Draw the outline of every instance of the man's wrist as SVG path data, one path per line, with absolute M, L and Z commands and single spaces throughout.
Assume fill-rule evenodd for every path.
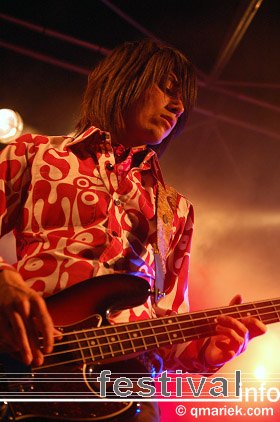
M 209 346 L 211 339 L 211 337 L 209 337 L 205 342 L 199 354 L 199 359 L 202 363 L 205 369 L 205 373 L 206 373 L 209 375 L 211 375 L 218 371 L 224 365 L 223 363 L 218 365 L 212 365 L 207 362 L 206 355 L 205 355 L 207 347 Z

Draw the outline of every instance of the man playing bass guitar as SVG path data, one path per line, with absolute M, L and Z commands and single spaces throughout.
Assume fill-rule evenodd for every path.
M 95 67 L 89 77 L 74 137 L 25 135 L 13 142 L 2 151 L 0 165 L 0 226 L 2 235 L 14 230 L 17 242 L 17 263 L 13 266 L 0 259 L 0 332 L 10 350 L 20 352 L 21 360 L 27 365 L 41 366 L 45 355 L 51 353 L 55 343 L 60 341 L 61 335 L 54 324 L 45 300 L 86 280 L 103 276 L 129 275 L 132 291 L 135 278 L 146 280 L 156 292 L 143 303 L 114 313 L 109 317 L 112 324 L 149 319 L 188 312 L 187 281 L 190 249 L 193 226 L 193 208 L 190 202 L 165 183 L 157 160 L 170 142 L 183 128 L 196 97 L 196 76 L 192 64 L 177 50 L 150 40 L 129 42 L 117 48 Z M 165 369 L 211 374 L 225 363 L 244 351 L 249 340 L 265 332 L 265 325 L 256 318 L 248 316 L 240 319 L 221 315 L 217 318 L 216 333 L 212 337 L 159 348 L 152 353 L 137 358 L 147 369 L 147 374 L 153 367 L 158 373 L 161 360 Z M 127 420 L 139 421 L 160 421 L 157 404 L 146 402 L 143 411 Z M 241 304 L 241 298 L 238 294 L 230 304 Z M 37 338 L 43 337 L 43 351 Z M 126 416 L 122 415 L 119 420 L 126 421 Z

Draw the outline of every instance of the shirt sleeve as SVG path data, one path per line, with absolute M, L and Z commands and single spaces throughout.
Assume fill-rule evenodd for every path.
M 174 217 L 173 231 L 166 263 L 165 292 L 165 296 L 159 302 L 155 310 L 158 316 L 173 314 L 185 313 L 189 312 L 188 289 L 188 283 L 189 265 L 191 244 L 194 224 L 194 218 L 193 205 L 180 195 Z M 207 345 L 208 339 L 200 339 L 184 343 L 158 349 L 158 353 L 163 361 L 164 369 L 170 371 L 175 371 L 179 369 L 190 373 L 211 374 L 218 369 L 206 367 L 204 360 L 204 350 Z
M 1 237 L 13 230 L 15 227 L 19 227 L 24 218 L 21 215 L 25 199 L 30 182 L 30 165 L 35 153 L 35 149 L 32 137 L 31 135 L 24 135 L 13 142 L 3 149 L 0 155 L 0 237 Z M 15 270 L 13 266 L 7 263 L 0 254 L 0 270 L 6 269 Z

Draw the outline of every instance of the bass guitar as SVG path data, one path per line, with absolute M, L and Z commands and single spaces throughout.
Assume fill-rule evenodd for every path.
M 240 319 L 246 316 L 256 317 L 266 324 L 280 321 L 280 298 L 187 313 L 108 326 L 107 318 L 115 311 L 138 306 L 146 302 L 151 292 L 149 284 L 143 279 L 129 275 L 115 274 L 111 276 L 102 276 L 81 282 L 46 299 L 47 305 L 55 325 L 62 333 L 62 339 L 55 343 L 53 352 L 44 356 L 44 364 L 39 367 L 25 367 L 23 374 L 18 374 L 18 362 L 13 361 L 6 374 L 2 376 L 2 399 L 8 401 L 11 412 L 10 420 L 21 421 L 31 417 L 35 421 L 98 421 L 121 415 L 125 412 L 135 412 L 136 402 L 100 400 L 96 376 L 104 368 L 111 368 L 115 378 L 129 372 L 130 359 L 145 352 L 168 346 L 214 335 L 218 315 L 225 314 Z M 87 398 L 91 399 L 85 403 L 75 403 Z M 53 401 L 43 401 L 46 397 Z M 22 398 L 26 401 L 14 401 Z M 109 392 L 106 397 L 111 397 Z

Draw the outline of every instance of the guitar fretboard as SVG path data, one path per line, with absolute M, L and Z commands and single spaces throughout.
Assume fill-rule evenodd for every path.
M 217 317 L 222 314 L 231 316 L 238 319 L 249 316 L 258 318 L 266 324 L 271 324 L 280 320 L 280 299 L 276 299 L 261 301 L 213 309 L 178 315 L 169 316 L 153 319 L 109 326 L 76 332 L 75 337 L 78 344 L 81 355 L 84 362 L 90 361 L 97 362 L 112 358 L 129 355 L 188 341 L 213 335 L 217 324 Z

